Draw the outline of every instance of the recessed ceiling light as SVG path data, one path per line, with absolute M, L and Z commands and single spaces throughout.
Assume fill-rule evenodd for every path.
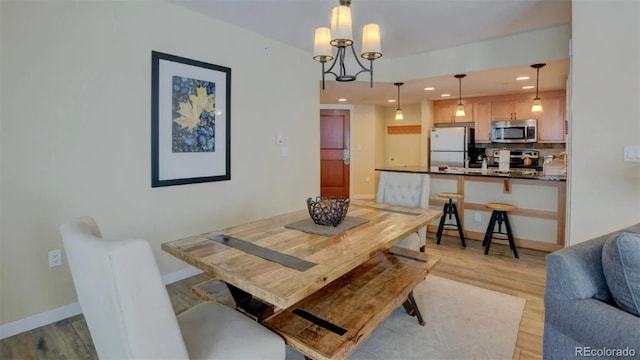
M 452 95 L 448 93 L 443 93 L 445 94 L 441 94 L 441 97 L 449 97 Z
M 432 87 L 431 87 L 427 87 L 423 89 L 426 91 L 432 91 L 436 89 Z
M 396 99 L 388 99 L 387 102 L 392 103 L 396 102 Z
M 529 80 L 531 78 L 528 76 L 520 76 L 515 79 L 519 81 Z
M 345 98 L 339 98 L 338 101 L 341 102 L 345 102 L 348 100 Z
M 532 85 L 526 85 L 528 86 L 523 86 L 522 89 L 532 89 L 535 87 Z

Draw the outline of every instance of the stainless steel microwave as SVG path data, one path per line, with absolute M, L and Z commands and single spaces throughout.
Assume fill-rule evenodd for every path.
M 528 119 L 526 120 L 496 120 L 491 122 L 491 141 L 497 143 L 530 143 L 537 142 L 537 119 Z

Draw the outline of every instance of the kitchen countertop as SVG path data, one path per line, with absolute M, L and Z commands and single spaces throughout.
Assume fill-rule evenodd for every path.
M 543 171 L 537 171 L 533 174 L 525 174 L 515 169 L 507 173 L 499 173 L 496 168 L 490 168 L 487 170 L 487 174 L 482 174 L 481 169 L 472 168 L 468 169 L 454 167 L 441 171 L 440 170 L 432 171 L 430 167 L 416 166 L 397 166 L 393 167 L 375 168 L 376 171 L 406 172 L 411 173 L 425 173 L 430 174 L 453 175 L 478 176 L 484 177 L 505 178 L 548 181 L 566 181 L 566 176 L 552 175 L 543 175 Z

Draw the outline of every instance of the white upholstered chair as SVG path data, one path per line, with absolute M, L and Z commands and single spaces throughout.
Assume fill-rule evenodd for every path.
M 376 201 L 379 203 L 416 208 L 428 208 L 429 196 L 429 185 L 430 179 L 429 174 L 391 172 L 381 172 L 380 174 Z M 398 246 L 423 251 L 426 244 L 426 226 L 395 245 Z
M 61 225 L 60 230 L 79 301 L 98 355 L 102 359 L 285 359 L 285 343 L 279 336 L 235 310 L 220 304 L 210 302 L 197 305 L 176 316 L 173 309 L 150 246 L 145 240 L 104 240 L 94 220 L 89 217 L 82 217 Z

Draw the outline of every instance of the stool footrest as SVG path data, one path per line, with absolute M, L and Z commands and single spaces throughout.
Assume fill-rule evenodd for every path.
M 466 243 L 463 232 L 462 228 L 462 224 L 459 217 L 456 205 L 457 204 L 453 203 L 451 198 L 449 198 L 449 202 L 445 203 L 443 210 L 443 214 L 440 220 L 439 226 L 437 232 L 437 240 L 436 242 L 439 246 L 442 236 L 443 230 L 457 230 L 462 243 L 463 247 L 466 247 Z M 451 220 L 451 215 L 453 215 L 455 219 L 455 223 L 446 223 L 447 215 Z

